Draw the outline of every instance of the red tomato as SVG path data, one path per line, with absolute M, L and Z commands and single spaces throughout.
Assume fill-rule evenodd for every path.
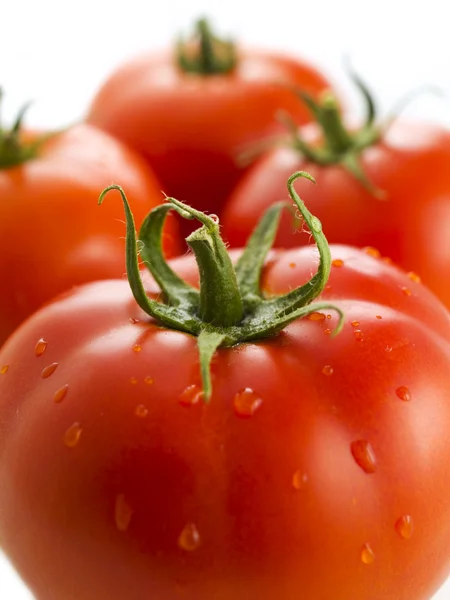
M 232 246 L 242 246 L 262 213 L 271 204 L 285 197 L 285 180 L 294 170 L 305 169 L 318 180 L 317 186 L 305 188 L 304 197 L 311 210 L 321 221 L 329 241 L 359 246 L 371 246 L 406 269 L 419 273 L 425 283 L 450 307 L 450 230 L 450 132 L 436 125 L 425 123 L 416 123 L 398 119 L 382 138 L 359 153 L 360 166 L 368 181 L 385 195 L 380 196 L 367 189 L 341 163 L 322 166 L 309 161 L 297 150 L 292 147 L 276 148 L 269 152 L 242 178 L 226 205 L 222 219 L 224 235 Z M 301 235 L 292 236 L 292 220 L 285 214 L 276 242 L 276 246 L 287 247 L 305 243 Z M 302 133 L 315 145 L 322 137 L 317 125 L 309 125 Z
M 15 166 L 0 168 L 0 243 L 2 250 L 0 265 L 0 280 L 2 284 L 0 303 L 0 343 L 28 316 L 44 303 L 57 294 L 75 285 L 88 281 L 119 277 L 125 273 L 123 212 L 118 203 L 110 202 L 102 212 L 97 205 L 98 195 L 104 186 L 115 180 L 128 188 L 136 220 L 140 223 L 149 210 L 163 199 L 160 185 L 139 156 L 109 135 L 89 125 L 81 124 L 53 136 L 40 147 L 35 157 Z M 174 222 L 168 232 L 165 249 L 173 255 L 177 249 L 178 241 Z
M 324 76 L 311 66 L 295 58 L 271 52 L 238 47 L 237 61 L 228 72 L 188 72 L 179 65 L 176 51 L 156 54 L 149 53 L 127 62 L 109 77 L 96 96 L 88 113 L 87 120 L 117 137 L 136 149 L 146 158 L 163 184 L 166 193 L 201 209 L 219 213 L 224 202 L 245 169 L 239 162 L 240 154 L 254 144 L 283 130 L 276 117 L 279 110 L 288 111 L 299 124 L 312 120 L 305 107 L 299 103 L 293 90 L 300 87 L 315 96 L 331 86 Z M 219 59 L 232 51 L 229 46 L 213 37 Z
M 138 308 L 125 281 L 106 281 L 83 286 L 42 308 L 11 337 L 0 352 L 0 543 L 38 600 L 149 600 L 174 600 L 263 600 L 303 598 L 314 600 L 427 600 L 443 581 L 450 567 L 450 512 L 448 475 L 450 467 L 450 315 L 430 291 L 396 268 L 360 250 L 335 245 L 331 279 L 322 297 L 346 311 L 344 330 L 335 337 L 329 336 L 337 318 L 326 311 L 294 322 L 275 338 L 218 350 L 212 365 L 213 395 L 208 405 L 199 399 L 198 355 L 194 336 L 159 326 Z M 264 268 L 262 287 L 267 294 L 279 294 L 306 282 L 317 267 L 317 250 L 304 248 L 273 252 Z M 172 262 L 178 273 L 195 283 L 199 276 L 191 255 Z M 154 283 L 146 282 L 149 295 L 158 293 Z

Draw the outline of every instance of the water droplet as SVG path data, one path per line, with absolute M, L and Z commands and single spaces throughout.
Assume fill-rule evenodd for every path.
M 412 293 L 410 289 L 406 287 L 401 287 L 402 293 L 407 296 L 411 296 Z
M 359 327 L 360 323 L 361 322 L 354 320 L 356 321 L 352 321 L 351 324 L 354 328 Z
M 42 338 L 40 338 L 36 344 L 35 347 L 35 357 L 39 357 L 43 355 L 47 347 L 47 341 L 46 341 Z
M 311 228 L 315 231 L 313 232 L 320 233 L 322 230 L 322 225 L 319 219 L 313 215 L 311 218 Z
M 139 352 L 142 350 L 142 346 L 139 344 L 134 344 L 132 348 L 134 352 L 138 353 Z
M 331 319 L 332 317 L 332 315 L 331 314 L 327 314 L 326 317 L 327 319 Z
M 374 562 L 375 556 L 375 555 L 372 549 L 368 543 L 365 543 L 361 550 L 361 559 L 364 564 L 368 565 Z
M 255 393 L 251 388 L 245 388 L 236 394 L 234 398 L 234 408 L 235 412 L 238 416 L 246 418 L 251 417 L 262 404 L 262 398 Z
M 136 324 L 139 323 L 139 319 L 133 317 L 129 317 L 131 318 L 129 319 L 132 324 Z
M 0 369 L 0 374 L 4 374 L 8 371 L 9 367 L 9 366 L 10 365 L 7 364 L 3 365 Z
M 395 390 L 396 394 L 402 401 L 406 401 L 406 402 L 411 400 L 411 395 L 409 389 L 405 386 L 400 386 Z
M 122 532 L 126 532 L 128 530 L 132 516 L 134 511 L 127 502 L 125 498 L 124 494 L 118 494 L 116 498 L 115 505 L 115 523 L 118 530 Z
M 53 399 L 55 403 L 60 403 L 66 396 L 68 392 L 68 384 L 66 384 L 54 393 Z
M 333 367 L 329 365 L 325 365 L 322 369 L 322 373 L 327 376 L 331 376 L 332 375 L 334 371 Z
M 332 290 L 332 286 L 330 285 L 326 285 L 324 291 L 329 292 L 333 291 Z
M 145 418 L 148 416 L 149 412 L 148 408 L 144 405 L 141 404 L 137 406 L 135 410 L 135 415 L 140 418 Z
M 81 426 L 79 422 L 75 422 L 67 430 L 64 435 L 64 442 L 67 447 L 73 448 L 77 445 L 80 439 L 82 432 Z
M 179 536 L 178 541 L 178 546 L 182 549 L 186 551 L 191 551 L 195 550 L 199 547 L 200 543 L 200 536 L 196 526 L 194 523 L 188 523 L 183 529 Z
M 290 268 L 294 268 L 296 267 L 296 263 L 292 262 L 290 264 L 289 262 L 289 266 Z
M 387 345 L 385 348 L 385 351 L 389 353 L 392 352 L 393 349 L 392 346 Z
M 381 255 L 380 251 L 373 247 L 369 246 L 363 248 L 363 252 L 364 252 L 369 255 L 376 258 L 380 258 L 382 256 Z
M 131 377 L 130 379 L 130 383 L 134 385 L 135 385 L 139 382 L 138 381 L 136 377 Z
M 218 224 L 219 223 L 219 219 L 218 215 L 214 214 L 210 214 L 209 216 L 214 222 L 214 223 Z
M 332 334 L 331 333 L 331 329 L 327 328 L 325 330 L 324 328 L 324 333 L 328 335 Z
M 382 316 L 380 315 L 376 315 L 376 319 L 382 319 Z
M 192 384 L 185 389 L 182 393 L 179 400 L 180 404 L 186 407 L 189 407 L 198 403 L 203 397 L 203 389 L 196 384 Z
M 311 312 L 307 317 L 309 320 L 314 321 L 322 321 L 326 319 L 326 315 L 322 313 L 318 312 Z
M 292 478 L 292 483 L 293 487 L 297 490 L 299 490 L 303 489 L 306 485 L 308 481 L 308 475 L 299 470 L 294 473 L 294 474 Z
M 417 283 L 421 283 L 421 277 L 417 274 L 416 273 L 411 271 L 412 272 L 408 272 L 407 275 L 411 280 Z
M 58 366 L 58 365 L 57 361 L 46 366 L 41 372 L 41 377 L 43 378 L 47 378 L 51 376 L 54 373 Z
M 409 515 L 404 515 L 396 521 L 395 526 L 396 531 L 403 539 L 407 540 L 411 538 L 414 529 L 412 517 Z
M 362 341 L 364 337 L 362 330 L 358 329 L 355 329 L 354 332 L 354 337 L 356 341 Z
M 335 267 L 342 267 L 344 265 L 344 261 L 341 259 L 334 259 L 331 264 Z
M 358 465 L 365 473 L 370 474 L 375 473 L 377 467 L 375 454 L 371 445 L 368 441 L 361 439 L 351 442 L 351 452 L 355 461 Z
M 154 379 L 150 376 L 147 376 L 144 378 L 144 382 L 148 385 L 150 385 L 154 383 Z

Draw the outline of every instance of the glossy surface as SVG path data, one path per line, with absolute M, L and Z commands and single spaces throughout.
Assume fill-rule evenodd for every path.
M 195 340 L 187 334 L 166 331 L 147 321 L 133 300 L 126 282 L 112 281 L 86 285 L 43 309 L 21 327 L 0 352 L 0 365 L 10 365 L 0 376 L 0 543 L 38 600 L 124 600 L 172 599 L 208 600 L 290 600 L 295 597 L 342 600 L 427 600 L 444 580 L 450 567 L 450 517 L 448 473 L 450 466 L 450 316 L 427 289 L 381 259 L 356 250 L 335 246 L 332 255 L 344 265 L 333 270 L 324 298 L 346 310 L 344 331 L 332 338 L 337 315 L 331 310 L 322 311 L 326 318 L 296 321 L 274 339 L 219 351 L 213 360 L 213 396 L 208 406 L 198 399 L 199 372 Z M 271 254 L 262 280 L 266 293 L 280 293 L 307 280 L 317 264 L 317 252 L 310 247 Z M 194 282 L 198 277 L 191 258 L 174 260 L 177 270 Z M 58 367 L 49 378 L 41 379 L 42 368 L 57 362 Z M 44 354 L 36 357 L 35 348 L 40 338 L 48 342 Z M 55 404 L 54 393 L 68 385 L 67 397 Z M 398 389 L 408 388 L 410 401 L 399 398 Z M 365 338 L 355 341 L 355 321 Z M 412 290 L 408 297 L 400 289 L 407 284 Z

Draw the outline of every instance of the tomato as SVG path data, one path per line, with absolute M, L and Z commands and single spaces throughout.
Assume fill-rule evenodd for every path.
M 159 183 L 139 156 L 109 135 L 87 124 L 80 124 L 54 135 L 38 146 L 36 153 L 18 164 L 4 165 L 0 168 L 0 243 L 2 255 L 0 266 L 0 280 L 2 284 L 0 303 L 0 343 L 28 316 L 52 297 L 75 285 L 88 281 L 120 277 L 125 272 L 123 215 L 118 206 L 111 202 L 102 212 L 97 206 L 98 195 L 102 188 L 114 180 L 128 187 L 136 218 L 140 223 L 149 209 L 163 200 Z M 166 251 L 173 255 L 177 249 L 177 234 L 174 221 L 167 233 Z M 29 142 L 35 135 L 25 131 L 22 135 Z
M 178 48 L 162 53 L 148 53 L 126 62 L 107 79 L 94 99 L 87 116 L 87 120 L 117 137 L 136 149 L 146 158 L 162 183 L 165 193 L 190 203 L 200 209 L 219 213 L 225 200 L 245 170 L 240 161 L 240 156 L 262 140 L 279 133 L 283 129 L 276 117 L 279 110 L 289 111 L 299 124 L 312 120 L 307 110 L 297 99 L 293 89 L 299 87 L 316 96 L 331 85 L 318 70 L 299 59 L 269 51 L 232 46 L 214 38 L 203 21 L 199 23 L 201 44 L 211 42 L 195 62 L 195 49 L 187 48 L 194 56 L 189 64 L 181 63 Z
M 329 241 L 359 246 L 372 246 L 407 270 L 417 271 L 428 286 L 450 307 L 450 278 L 445 275 L 450 272 L 450 246 L 448 234 L 450 230 L 450 132 L 439 125 L 398 118 L 387 131 L 373 129 L 371 142 L 359 152 L 353 143 L 361 141 L 357 131 L 355 140 L 350 138 L 349 146 L 327 164 L 310 160 L 295 145 L 275 148 L 265 154 L 241 180 L 227 202 L 222 219 L 224 234 L 232 246 L 239 247 L 244 243 L 261 214 L 269 205 L 285 196 L 285 182 L 288 175 L 298 169 L 307 169 L 319 182 L 315 188 L 305 190 L 305 200 L 323 224 Z M 292 236 L 292 221 L 285 215 L 275 245 L 282 247 L 289 247 L 306 242 L 300 235 Z M 312 147 L 323 147 L 323 133 L 320 126 L 315 124 L 304 128 L 301 133 Z M 361 182 L 344 162 L 350 158 L 355 159 Z
M 315 600 L 428 600 L 450 570 L 450 515 L 448 473 L 450 466 L 450 315 L 428 289 L 381 259 L 357 249 L 338 245 L 332 247 L 331 275 L 314 310 L 272 337 L 218 348 L 211 363 L 212 396 L 203 402 L 196 335 L 159 325 L 138 306 L 126 282 L 115 280 L 84 285 L 49 303 L 18 329 L 0 352 L 0 543 L 38 600 L 124 600 L 174 600 L 262 600 L 304 598 Z M 272 299 L 307 282 L 306 291 L 317 284 L 318 254 L 314 246 L 272 251 L 263 268 L 260 289 Z M 177 275 L 196 285 L 199 273 L 191 254 L 170 262 Z M 144 287 L 151 300 L 159 294 L 156 283 L 147 277 Z M 340 310 L 345 314 L 342 332 L 333 336 Z M 182 297 L 178 306 L 164 308 L 174 315 L 184 307 Z M 328 261 L 318 241 L 322 270 Z M 209 220 L 196 239 L 214 228 Z

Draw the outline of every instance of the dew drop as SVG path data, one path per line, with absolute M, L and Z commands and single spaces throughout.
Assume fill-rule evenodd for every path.
M 303 489 L 306 485 L 308 481 L 308 475 L 302 471 L 298 470 L 294 474 L 292 478 L 292 484 L 294 488 L 294 489 L 299 490 Z
M 139 344 L 134 344 L 132 348 L 135 353 L 137 353 L 141 351 L 142 350 L 142 346 Z
M 399 386 L 395 391 L 397 396 L 401 399 L 401 400 L 406 402 L 411 400 L 411 395 L 409 389 L 405 386 Z
M 183 529 L 179 536 L 178 541 L 178 545 L 182 550 L 189 551 L 194 551 L 199 547 L 200 543 L 200 536 L 196 526 L 194 523 L 188 523 Z
M 262 404 L 262 398 L 255 393 L 251 388 L 245 388 L 236 394 L 234 398 L 234 409 L 236 414 L 241 417 L 246 418 L 251 417 Z
M 118 530 L 122 532 L 126 532 L 128 530 L 133 513 L 133 510 L 127 502 L 125 498 L 124 494 L 118 494 L 116 498 L 115 505 L 115 523 Z
M 385 351 L 389 353 L 392 352 L 393 349 L 392 346 L 387 345 L 385 348 Z
M 290 268 L 294 268 L 296 267 L 296 263 L 292 262 L 290 264 L 289 262 L 289 266 Z
M 362 330 L 358 329 L 355 329 L 354 332 L 354 337 L 356 341 L 361 341 L 365 338 L 364 337 Z
M 311 312 L 307 317 L 309 320 L 314 321 L 322 321 L 326 319 L 326 315 L 324 313 L 316 312 Z
M 366 246 L 368 247 L 363 248 L 363 252 L 364 252 L 369 255 L 376 258 L 380 258 L 381 256 L 381 254 L 379 250 L 371 246 Z
M 360 323 L 361 322 L 354 320 L 356 321 L 352 321 L 351 323 L 352 327 L 357 328 L 355 327 L 359 327 Z
M 150 376 L 147 376 L 144 378 L 144 382 L 148 385 L 150 385 L 154 383 L 154 379 Z
M 65 384 L 65 385 L 56 391 L 53 397 L 53 399 L 55 403 L 59 403 L 63 401 L 63 400 L 66 396 L 68 392 L 68 384 Z
M 144 405 L 141 404 L 137 406 L 135 410 L 135 415 L 140 418 L 145 418 L 148 416 L 149 412 L 148 408 Z
M 361 550 L 361 559 L 364 564 L 368 565 L 374 562 L 375 556 L 375 555 L 372 549 L 368 543 L 365 543 Z
M 41 372 L 41 377 L 45 379 L 49 377 L 54 373 L 58 366 L 58 365 L 57 361 L 46 366 Z
M 334 371 L 333 367 L 329 365 L 325 365 L 322 369 L 322 374 L 324 374 L 326 376 L 330 376 L 332 375 Z
M 9 367 L 9 366 L 10 365 L 7 364 L 3 365 L 0 369 L 0 374 L 4 374 L 8 371 Z
M 139 323 L 139 319 L 132 317 L 131 316 L 129 320 L 132 324 L 136 324 Z
M 331 314 L 327 314 L 326 317 L 327 319 L 331 319 L 332 317 L 332 315 Z
M 376 319 L 382 319 L 382 316 L 380 315 L 376 315 Z
M 406 540 L 410 539 L 413 533 L 413 529 L 414 529 L 412 517 L 409 515 L 404 515 L 396 521 L 395 526 L 396 531 L 402 538 Z
M 344 265 L 344 261 L 341 259 L 334 259 L 331 264 L 335 267 L 342 267 Z
M 67 430 L 64 435 L 64 442 L 66 446 L 70 448 L 74 448 L 78 443 L 82 434 L 82 430 L 81 426 L 79 422 L 75 422 Z
M 138 382 L 137 378 L 133 376 L 133 377 L 130 378 L 130 383 L 134 385 L 136 385 Z
M 421 283 L 421 277 L 417 274 L 416 273 L 411 271 L 407 273 L 408 278 L 417 283 Z
M 351 452 L 355 461 L 358 465 L 365 473 L 370 474 L 375 473 L 377 467 L 375 454 L 371 445 L 368 441 L 361 439 L 351 442 Z
M 180 404 L 186 407 L 189 407 L 198 403 L 203 397 L 203 389 L 196 384 L 192 384 L 185 389 L 182 393 L 179 400 Z
M 411 296 L 412 293 L 410 289 L 406 287 L 401 287 L 402 293 L 406 296 Z
M 331 333 L 331 329 L 327 328 L 325 330 L 324 328 L 324 333 L 328 335 L 332 334 Z
M 39 357 L 43 355 L 47 347 L 47 341 L 46 341 L 42 338 L 40 338 L 36 344 L 35 347 L 35 357 Z

